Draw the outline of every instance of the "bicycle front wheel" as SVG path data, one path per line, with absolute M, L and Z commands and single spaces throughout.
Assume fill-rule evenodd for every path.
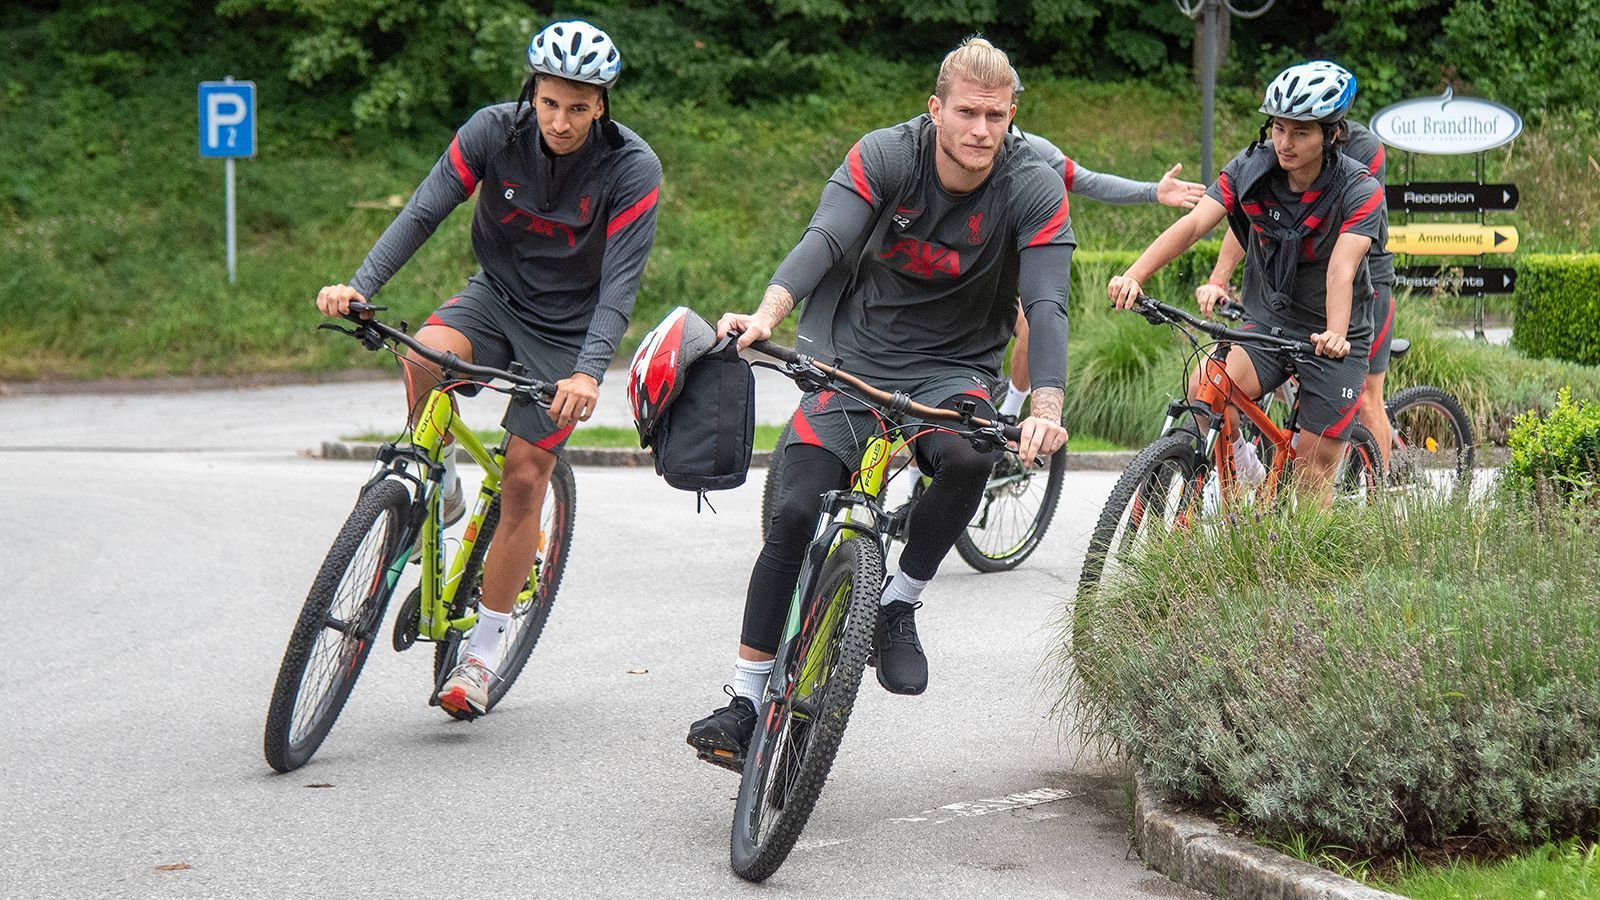
M 315 579 L 292 632 L 277 679 L 266 722 L 264 750 L 267 763 L 278 772 L 290 772 L 307 762 L 323 742 L 339 715 L 369 653 L 408 548 L 397 544 L 412 502 L 406 487 L 396 480 L 383 480 L 364 491 L 333 543 Z
M 490 688 L 488 708 L 492 710 L 520 675 L 547 623 L 566 563 L 575 521 L 576 490 L 573 472 L 565 459 L 557 458 L 541 508 L 540 545 L 530 577 L 519 592 L 501 644 L 501 656 Z M 480 601 L 482 565 L 498 524 L 500 512 L 500 499 L 497 495 L 491 505 L 462 575 L 462 586 L 457 596 L 474 605 Z M 447 673 L 451 642 L 441 641 L 435 645 L 434 675 L 436 685 Z M 468 643 L 464 638 L 456 644 L 463 653 Z
M 1465 496 L 1470 492 L 1475 454 L 1475 436 L 1470 420 L 1456 398 L 1436 386 L 1414 386 L 1400 391 L 1386 401 L 1393 434 L 1389 469 L 1391 483 L 1408 492 L 1433 494 L 1440 497 Z
M 1006 450 L 995 464 L 976 515 L 957 539 L 955 548 L 965 562 L 979 572 L 999 572 L 1015 568 L 1037 549 L 1053 517 L 1061 493 L 1067 454 L 1064 448 L 1049 458 L 1045 470 L 1024 465 L 1016 453 Z
M 858 535 L 842 542 L 827 558 L 805 605 L 804 627 L 785 650 L 782 670 L 775 669 L 773 685 L 780 694 L 763 703 L 742 774 L 731 836 L 731 865 L 738 876 L 759 883 L 774 873 L 790 853 L 817 801 L 842 739 L 865 668 L 878 613 L 878 598 L 885 573 L 881 548 L 872 536 Z
M 1115 576 L 1120 560 L 1151 535 L 1163 531 L 1188 527 L 1205 508 L 1201 497 L 1212 466 L 1197 450 L 1192 436 L 1177 432 L 1158 439 L 1138 454 L 1120 476 L 1102 510 L 1084 558 L 1072 616 L 1073 645 L 1075 654 L 1092 641 L 1093 626 L 1098 616 L 1093 596 L 1104 579 Z
M 1365 426 L 1357 424 L 1352 429 L 1350 438 L 1335 485 L 1337 499 L 1344 502 L 1367 503 L 1375 499 L 1381 487 L 1381 458 L 1377 441 Z

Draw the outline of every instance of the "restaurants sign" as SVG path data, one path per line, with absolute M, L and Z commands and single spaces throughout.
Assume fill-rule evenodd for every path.
M 1479 153 L 1508 143 L 1520 134 L 1523 126 L 1520 115 L 1503 105 L 1472 97 L 1455 97 L 1448 87 L 1443 95 L 1403 101 L 1381 109 L 1370 121 L 1369 127 L 1386 145 L 1410 152 L 1445 155 Z

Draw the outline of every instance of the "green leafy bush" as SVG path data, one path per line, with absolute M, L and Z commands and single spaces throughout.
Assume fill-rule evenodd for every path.
M 1591 365 L 1600 364 L 1600 254 L 1534 255 L 1521 256 L 1518 261 L 1518 282 L 1515 297 L 1515 327 L 1512 337 L 1513 346 L 1530 356 L 1555 358 Z
M 1078 597 L 1065 616 L 1085 623 L 1076 647 L 1066 626 L 1055 658 L 1065 684 L 1060 710 L 1075 710 L 1089 732 L 1133 757 L 1162 791 L 1236 811 L 1245 822 L 1278 837 L 1299 831 L 1364 854 L 1466 833 L 1513 844 L 1591 832 L 1600 824 L 1600 519 L 1592 509 L 1537 508 L 1510 501 L 1501 505 L 1337 506 L 1324 515 L 1252 512 L 1154 538 L 1125 560 L 1113 579 Z
M 1570 388 L 1562 388 L 1554 408 L 1544 415 L 1531 411 L 1519 417 L 1507 436 L 1511 454 L 1505 475 L 1511 482 L 1525 489 L 1541 484 L 1553 484 L 1560 490 L 1593 485 L 1600 474 L 1600 402 L 1581 403 L 1573 401 Z

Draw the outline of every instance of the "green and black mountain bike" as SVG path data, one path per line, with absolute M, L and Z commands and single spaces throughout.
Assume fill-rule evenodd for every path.
M 403 602 L 393 625 L 391 643 L 398 652 L 427 641 L 435 647 L 428 698 L 431 705 L 465 646 L 464 639 L 475 623 L 481 588 L 482 564 L 499 520 L 501 480 L 509 434 L 491 450 L 456 416 L 451 394 L 457 390 L 486 387 L 509 395 L 511 402 L 548 404 L 555 387 L 525 376 L 514 362 L 509 371 L 468 364 L 454 354 L 432 351 L 400 329 L 351 315 L 352 327 L 320 325 L 358 338 L 370 350 L 406 348 L 439 367 L 443 377 L 420 402 L 421 414 L 401 439 L 381 445 L 373 472 L 322 564 L 291 633 L 269 707 L 264 738 L 265 759 L 273 769 L 285 773 L 305 764 L 321 745 L 339 715 L 378 636 L 386 607 L 419 543 L 420 582 Z M 547 622 L 570 547 L 575 511 L 575 483 L 568 463 L 558 459 L 543 500 L 537 557 L 516 602 L 488 699 L 492 709 L 516 681 Z M 463 448 L 483 470 L 484 478 L 462 538 L 446 542 L 440 513 L 445 454 Z M 356 313 L 382 310 L 368 304 L 351 304 Z

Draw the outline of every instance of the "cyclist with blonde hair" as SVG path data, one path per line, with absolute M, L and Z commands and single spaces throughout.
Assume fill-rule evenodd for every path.
M 754 314 L 727 313 L 718 323 L 718 334 L 738 333 L 741 347 L 763 339 L 801 302 L 800 351 L 824 359 L 841 358 L 850 371 L 881 387 L 948 409 L 971 401 L 982 418 L 996 415 L 987 388 L 996 382 L 1019 298 L 1033 332 L 1034 413 L 1020 423 L 1019 455 L 1026 461 L 1061 450 L 1067 435 L 1060 422 L 1065 374 L 1068 274 L 1074 244 L 1063 181 L 1010 125 L 1015 114 L 1014 73 L 1007 55 L 979 36 L 967 39 L 944 59 L 925 115 L 861 137 L 829 180 L 806 233 L 778 268 Z M 742 763 L 823 492 L 844 486 L 878 426 L 873 415 L 825 389 L 803 396 L 783 452 L 782 489 L 749 585 L 729 704 L 691 725 L 687 741 L 705 758 Z M 913 441 L 917 462 L 933 479 L 912 516 L 899 567 L 883 589 L 873 649 L 879 683 L 893 693 L 919 694 L 928 683 L 928 666 L 913 620 L 919 598 L 980 501 L 995 456 L 948 434 L 931 432 Z

